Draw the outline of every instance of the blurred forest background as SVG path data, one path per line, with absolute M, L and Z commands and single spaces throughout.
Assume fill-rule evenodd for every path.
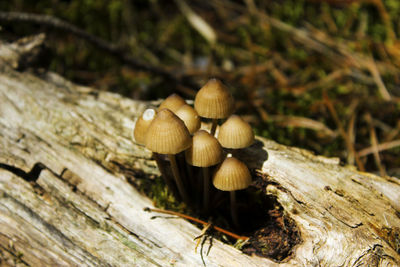
M 284 144 L 308 149 L 322 155 L 340 157 L 344 164 L 354 165 L 359 169 L 386 175 L 400 176 L 400 0 L 281 0 L 259 1 L 254 0 L 166 1 L 155 0 L 143 1 L 113 0 L 105 1 L 83 0 L 50 0 L 32 1 L 11 0 L 0 2 L 0 38 L 9 41 L 42 32 L 47 32 L 49 53 L 46 67 L 77 83 L 121 94 L 134 99 L 153 100 L 175 93 L 192 100 L 196 92 L 210 77 L 220 78 L 231 90 L 237 102 L 237 112 L 252 124 L 257 134 Z M 70 28 L 52 24 L 53 18 L 60 19 L 88 33 L 75 32 Z M 11 12 L 19 12 L 53 17 L 21 16 Z

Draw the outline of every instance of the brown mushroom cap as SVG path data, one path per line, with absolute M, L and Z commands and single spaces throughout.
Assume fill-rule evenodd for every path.
M 233 98 L 226 86 L 223 85 L 222 82 L 216 79 L 211 79 L 197 92 L 194 105 L 195 109 L 201 117 L 215 119 L 219 119 L 226 118 L 233 112 L 234 102 Z
M 175 113 L 185 124 L 188 129 L 190 134 L 192 134 L 198 130 L 200 129 L 201 123 L 200 118 L 195 110 L 190 105 L 186 104 L 183 104 Z
M 140 144 L 144 144 L 147 131 L 147 130 L 149 126 L 153 120 L 157 112 L 153 109 L 146 109 L 138 119 L 136 122 L 135 127 L 133 133 L 136 143 Z
M 213 177 L 213 185 L 218 189 L 224 191 L 231 191 L 245 189 L 250 185 L 251 181 L 251 176 L 249 171 L 247 167 L 244 163 L 233 157 L 227 157 L 217 169 Z
M 168 109 L 175 113 L 182 105 L 186 104 L 185 100 L 183 98 L 176 94 L 172 94 L 163 101 L 160 105 L 158 109 L 158 111 L 162 110 L 163 109 Z
M 192 146 L 187 150 L 185 152 L 186 161 L 191 165 L 199 167 L 207 167 L 218 164 L 220 161 L 221 163 L 223 153 L 222 148 L 216 138 L 211 135 L 206 131 L 201 130 L 195 133 L 192 139 Z
M 188 130 L 181 119 L 180 119 L 173 113 L 167 109 L 161 109 L 158 113 L 148 128 L 145 141 L 145 144 L 148 149 L 154 152 L 161 154 L 176 154 L 190 147 L 192 142 L 191 141 L 191 137 Z
M 221 143 L 222 147 L 235 149 L 244 148 L 250 146 L 254 141 L 254 134 L 252 129 L 250 125 L 245 121 L 236 115 L 231 115 L 226 122 L 221 125 L 218 136 L 218 141 Z

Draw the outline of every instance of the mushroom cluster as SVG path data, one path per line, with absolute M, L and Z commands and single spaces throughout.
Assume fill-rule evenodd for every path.
M 234 100 L 226 86 L 220 81 L 216 79 L 210 79 L 197 93 L 194 103 L 194 108 L 186 103 L 184 99 L 176 94 L 171 95 L 163 101 L 157 110 L 147 109 L 137 121 L 133 133 L 135 141 L 152 151 L 155 159 L 168 188 L 178 197 L 191 207 L 195 203 L 202 202 L 202 210 L 204 214 L 208 213 L 211 200 L 211 182 L 217 190 L 230 192 L 230 207 L 233 224 L 239 225 L 236 207 L 235 191 L 247 188 L 251 182 L 251 176 L 248 168 L 244 163 L 226 152 L 235 149 L 240 149 L 250 146 L 254 141 L 254 134 L 250 125 L 237 115 L 232 115 L 234 108 Z M 201 122 L 200 117 L 212 120 L 211 129 L 201 129 Z M 201 170 L 202 176 L 198 178 L 193 169 Z M 217 130 L 218 120 L 227 119 Z M 170 168 L 168 168 L 162 158 L 168 158 Z M 198 200 L 202 195 L 202 201 Z M 218 136 L 214 137 L 217 131 Z

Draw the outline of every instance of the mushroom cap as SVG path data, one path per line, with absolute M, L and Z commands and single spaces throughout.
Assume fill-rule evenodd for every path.
M 201 123 L 200 118 L 194 108 L 187 104 L 183 104 L 175 113 L 185 124 L 188 129 L 190 134 L 192 134 L 198 130 L 200 129 Z
M 244 148 L 250 146 L 254 141 L 254 134 L 252 129 L 250 125 L 240 117 L 236 115 L 231 115 L 226 122 L 221 125 L 219 129 L 218 140 L 224 148 L 231 148 L 235 149 Z
M 192 143 L 191 141 L 191 137 L 188 130 L 184 124 L 184 122 L 168 109 L 161 109 L 158 113 L 148 128 L 145 141 L 145 144 L 148 149 L 154 152 L 161 154 L 176 154 L 190 147 Z
M 175 113 L 182 105 L 186 104 L 185 100 L 181 97 L 178 95 L 174 93 L 165 99 L 160 105 L 158 109 L 158 111 L 162 110 L 163 109 L 168 109 Z
M 215 137 L 211 135 L 206 131 L 200 130 L 195 133 L 192 139 L 192 146 L 187 150 L 185 152 L 186 161 L 191 165 L 199 167 L 208 167 L 220 163 L 222 159 L 223 153 L 221 146 Z
M 217 119 L 227 118 L 233 111 L 234 105 L 234 101 L 232 96 L 225 85 L 222 84 L 222 82 L 216 79 L 210 79 L 198 92 L 196 95 L 194 105 L 195 109 L 201 117 Z
M 147 131 L 147 130 L 149 126 L 153 120 L 157 112 L 153 109 L 146 109 L 138 119 L 137 119 L 133 133 L 134 137 L 134 140 L 139 144 L 144 144 Z
M 251 182 L 251 178 L 250 171 L 244 163 L 233 157 L 227 157 L 219 166 L 214 174 L 213 179 L 213 185 L 218 189 L 224 191 L 231 191 L 243 189 L 247 188 Z

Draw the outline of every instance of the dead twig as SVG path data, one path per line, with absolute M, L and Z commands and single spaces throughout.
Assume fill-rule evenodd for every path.
M 180 213 L 173 211 L 159 209 L 145 208 L 145 211 L 152 212 L 156 212 L 166 214 L 173 215 L 204 225 L 209 225 L 209 223 L 194 217 Z M 224 229 L 217 226 L 212 225 L 211 227 L 215 230 L 227 235 L 236 239 L 245 240 L 246 240 L 250 237 L 245 236 L 241 236 Z

